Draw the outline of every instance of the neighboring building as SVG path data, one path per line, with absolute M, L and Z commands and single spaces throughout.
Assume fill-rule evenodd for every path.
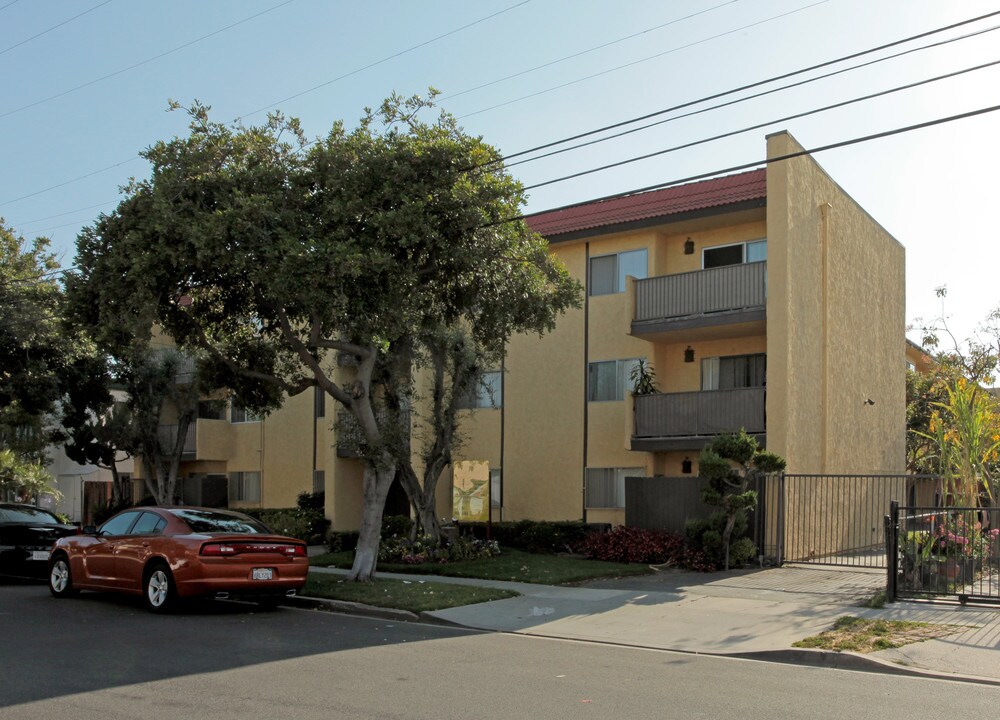
M 504 367 L 498 406 L 469 413 L 462 459 L 487 462 L 499 481 L 497 519 L 571 519 L 623 523 L 625 475 L 696 475 L 699 451 L 716 433 L 745 429 L 787 460 L 790 473 L 894 473 L 904 471 L 905 383 L 900 347 L 904 332 L 904 249 L 807 155 L 768 164 L 768 168 L 531 216 L 528 221 L 585 287 L 585 306 L 563 316 L 550 336 L 512 338 Z M 653 366 L 661 394 L 630 397 L 629 372 L 638 358 Z M 767 137 L 769 159 L 803 150 L 790 135 L 782 132 Z
M 562 316 L 550 335 L 512 337 L 504 365 L 483 376 L 483 391 L 469 400 L 460 428 L 465 441 L 438 489 L 440 516 L 481 515 L 491 494 L 494 520 L 540 519 L 622 523 L 625 475 L 696 475 L 699 451 L 716 433 L 745 429 L 787 460 L 790 473 L 902 473 L 905 460 L 905 374 L 899 346 L 904 335 L 904 249 L 808 156 L 768 163 L 767 168 L 532 216 L 528 220 L 586 289 L 583 306 Z M 229 406 L 224 415 L 209 409 L 192 426 L 181 474 L 184 502 L 273 507 L 291 506 L 299 492 L 326 489 L 326 511 L 338 531 L 360 524 L 362 464 L 334 431 L 335 402 L 311 391 L 292 398 L 263 421 Z M 660 393 L 632 398 L 629 373 L 637 359 L 645 359 L 655 371 Z M 783 131 L 767 137 L 769 159 L 803 149 Z M 405 498 L 397 496 L 387 514 L 406 510 Z M 337 371 L 346 379 L 353 371 L 346 362 Z

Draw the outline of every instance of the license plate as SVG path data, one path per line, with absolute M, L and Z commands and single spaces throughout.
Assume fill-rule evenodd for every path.
M 256 568 L 252 570 L 252 580 L 269 580 L 273 579 L 273 569 L 269 568 Z
M 51 554 L 47 551 L 32 551 L 31 556 L 31 561 L 48 561 Z

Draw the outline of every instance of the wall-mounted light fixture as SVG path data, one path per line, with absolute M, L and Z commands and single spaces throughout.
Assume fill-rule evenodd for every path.
M 681 464 L 682 474 L 692 474 L 692 462 L 689 457 L 685 457 Z
M 690 363 L 694 362 L 695 356 L 694 349 L 689 345 L 684 351 L 684 363 Z
M 689 255 L 694 254 L 694 243 L 692 239 L 688 238 L 684 244 L 684 254 Z

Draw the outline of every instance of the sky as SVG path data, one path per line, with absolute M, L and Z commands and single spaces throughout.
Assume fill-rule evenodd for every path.
M 508 154 L 730 90 L 999 10 L 1000 1 L 880 0 L 514 0 L 391 0 L 375 3 L 324 0 L 0 0 L 0 216 L 24 237 L 47 236 L 65 267 L 72 266 L 77 232 L 117 205 L 120 185 L 149 174 L 138 152 L 157 141 L 187 134 L 184 113 L 167 111 L 168 101 L 209 103 L 214 120 L 260 123 L 271 109 L 300 118 L 308 136 L 321 136 L 340 118 L 349 125 L 393 91 L 405 95 L 440 89 L 439 106 L 456 116 L 464 128 Z M 1000 64 L 795 120 L 787 116 L 1000 60 L 999 15 L 830 68 L 827 72 L 974 32 L 979 34 L 689 117 L 509 169 L 527 186 L 721 134 L 762 126 L 730 137 L 529 190 L 528 213 L 763 160 L 766 134 L 787 129 L 808 149 L 1000 105 Z M 943 316 L 957 339 L 967 338 L 1000 302 L 996 282 L 1000 265 L 996 216 L 1000 149 L 1000 111 L 988 113 L 815 154 L 823 168 L 906 248 L 906 319 L 915 327 Z M 762 89 L 818 76 L 817 70 Z M 946 287 L 944 301 L 934 291 Z

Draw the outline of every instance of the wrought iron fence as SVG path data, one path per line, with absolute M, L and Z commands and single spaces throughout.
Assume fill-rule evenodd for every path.
M 901 506 L 892 502 L 886 522 L 887 553 L 891 561 L 888 582 L 889 598 L 938 598 L 952 595 L 961 602 L 1000 602 L 1000 507 L 933 507 Z

